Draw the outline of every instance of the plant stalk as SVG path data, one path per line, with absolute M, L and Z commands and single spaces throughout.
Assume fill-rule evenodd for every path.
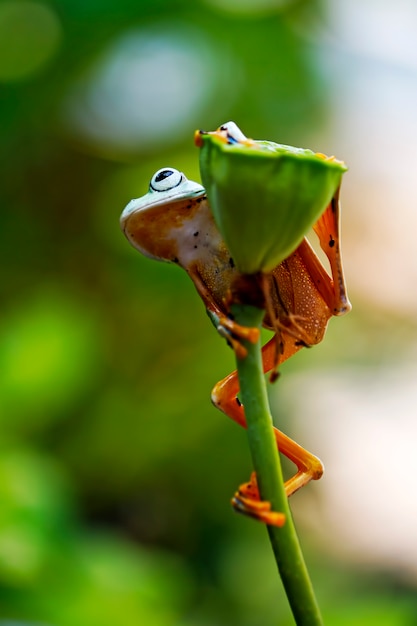
M 298 626 L 323 626 L 322 620 L 296 532 L 284 487 L 284 481 L 278 452 L 273 432 L 273 428 L 262 364 L 261 345 L 260 340 L 255 344 L 242 342 L 248 352 L 246 358 L 236 358 L 240 387 L 240 394 L 245 410 L 249 446 L 262 500 L 270 501 L 273 511 L 282 512 L 286 517 L 285 524 L 281 527 L 268 525 L 268 533 L 278 568 L 295 621 Z M 261 328 L 265 311 L 255 306 L 244 304 L 233 304 L 231 308 L 235 321 L 242 326 Z

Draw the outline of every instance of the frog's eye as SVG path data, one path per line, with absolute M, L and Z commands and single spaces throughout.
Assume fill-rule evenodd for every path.
M 233 121 L 230 121 L 219 128 L 220 131 L 226 132 L 227 136 L 228 143 L 233 144 L 237 143 L 241 143 L 247 141 L 247 138 Z
M 185 178 L 183 174 L 177 170 L 173 168 L 162 168 L 155 173 L 152 178 L 150 182 L 150 188 L 154 191 L 160 192 L 169 190 L 174 188 L 178 186 Z

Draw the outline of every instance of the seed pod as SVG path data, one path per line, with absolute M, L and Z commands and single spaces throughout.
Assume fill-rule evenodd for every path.
M 214 218 L 238 269 L 243 273 L 269 272 L 291 254 L 297 247 L 306 233 L 325 210 L 340 185 L 342 176 L 347 169 L 343 162 L 306 149 L 300 149 L 267 141 L 248 140 L 232 121 L 213 132 L 196 131 L 195 142 L 200 148 L 200 167 L 202 182 L 206 190 Z

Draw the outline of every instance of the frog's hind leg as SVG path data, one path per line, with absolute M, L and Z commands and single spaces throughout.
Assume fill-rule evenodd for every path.
M 333 315 L 339 316 L 348 313 L 351 309 L 351 305 L 348 298 L 342 262 L 340 237 L 340 186 L 336 192 L 329 205 L 314 225 L 313 228 L 319 239 L 320 245 L 329 260 L 333 283 L 331 291 L 325 289 L 323 296 Z M 312 277 L 318 279 L 316 284 L 319 290 L 328 287 L 328 281 L 321 281 L 318 275 L 317 263 L 310 265 L 309 261 L 306 259 L 309 266 L 310 273 Z M 311 261 L 311 254 L 308 259 Z
M 274 332 L 274 336 L 271 342 L 275 344 L 274 359 L 273 363 L 266 362 L 266 358 L 270 356 L 270 346 L 266 344 L 268 346 L 263 354 L 263 360 L 264 372 L 270 372 L 270 382 L 274 382 L 278 377 L 278 366 L 284 361 L 294 354 L 301 347 L 310 347 L 310 337 L 304 328 L 301 323 L 306 319 L 302 316 L 297 315 L 285 309 L 285 315 L 278 315 L 275 310 L 272 295 L 272 286 L 273 284 L 279 299 L 279 287 L 276 278 L 273 274 L 263 274 L 261 278 L 261 286 L 265 301 L 266 314 L 269 318 L 269 323 Z M 288 343 L 289 338 L 292 338 L 292 342 Z
M 317 480 L 322 476 L 324 469 L 320 460 L 279 430 L 274 428 L 274 435 L 279 451 L 292 461 L 297 466 L 297 473 L 285 482 L 285 492 L 288 497 L 312 480 Z M 270 503 L 261 501 L 255 478 L 248 483 L 240 487 L 232 500 L 233 507 L 238 511 L 272 525 L 281 525 L 281 513 L 277 513 L 270 510 Z M 237 423 L 245 428 L 247 427 L 243 404 L 238 400 L 239 385 L 237 372 L 235 371 L 214 386 L 212 393 L 212 401 L 214 405 Z M 274 336 L 262 349 L 263 367 L 265 373 L 275 367 L 276 357 L 276 345 Z M 280 360 L 282 362 L 298 349 L 293 342 L 284 342 L 284 350 Z M 288 345 L 294 348 L 285 349 Z
M 232 506 L 237 511 L 267 524 L 274 525 L 279 527 L 284 525 L 285 521 L 285 514 L 277 512 L 271 511 L 271 504 L 260 499 L 259 491 L 257 486 L 256 473 L 252 472 L 251 477 L 249 482 L 241 485 L 232 499 Z

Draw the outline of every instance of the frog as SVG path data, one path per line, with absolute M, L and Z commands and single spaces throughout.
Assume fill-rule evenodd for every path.
M 257 342 L 260 330 L 237 325 L 230 313 L 230 289 L 239 274 L 232 257 L 218 230 L 203 185 L 190 180 L 180 171 L 172 167 L 163 167 L 153 174 L 146 195 L 129 201 L 120 218 L 121 229 L 131 245 L 148 258 L 177 265 L 186 271 L 204 304 L 207 312 L 217 331 L 235 351 L 238 358 L 245 358 L 244 341 Z M 264 318 L 263 327 L 275 333 L 262 347 L 263 370 L 275 379 L 277 368 L 303 348 L 314 346 L 322 341 L 329 321 L 332 317 L 346 314 L 351 308 L 347 293 L 340 247 L 340 203 L 338 190 L 313 228 L 329 263 L 330 273 L 323 265 L 308 238 L 304 237 L 294 252 L 266 275 L 269 297 L 269 306 Z M 297 470 L 285 483 L 285 493 L 289 497 L 313 480 L 318 480 L 323 475 L 324 467 L 321 460 L 274 426 L 273 431 L 279 452 L 295 464 Z M 238 512 L 270 525 L 281 526 L 285 521 L 281 512 L 271 510 L 270 503 L 261 500 L 255 476 L 253 472 L 249 481 L 238 488 L 231 500 L 233 508 Z M 242 427 L 246 428 L 245 410 L 239 399 L 239 382 L 236 370 L 215 384 L 210 397 L 214 406 Z M 220 132 L 231 141 L 242 140 L 233 134 L 233 128 L 222 126 Z

